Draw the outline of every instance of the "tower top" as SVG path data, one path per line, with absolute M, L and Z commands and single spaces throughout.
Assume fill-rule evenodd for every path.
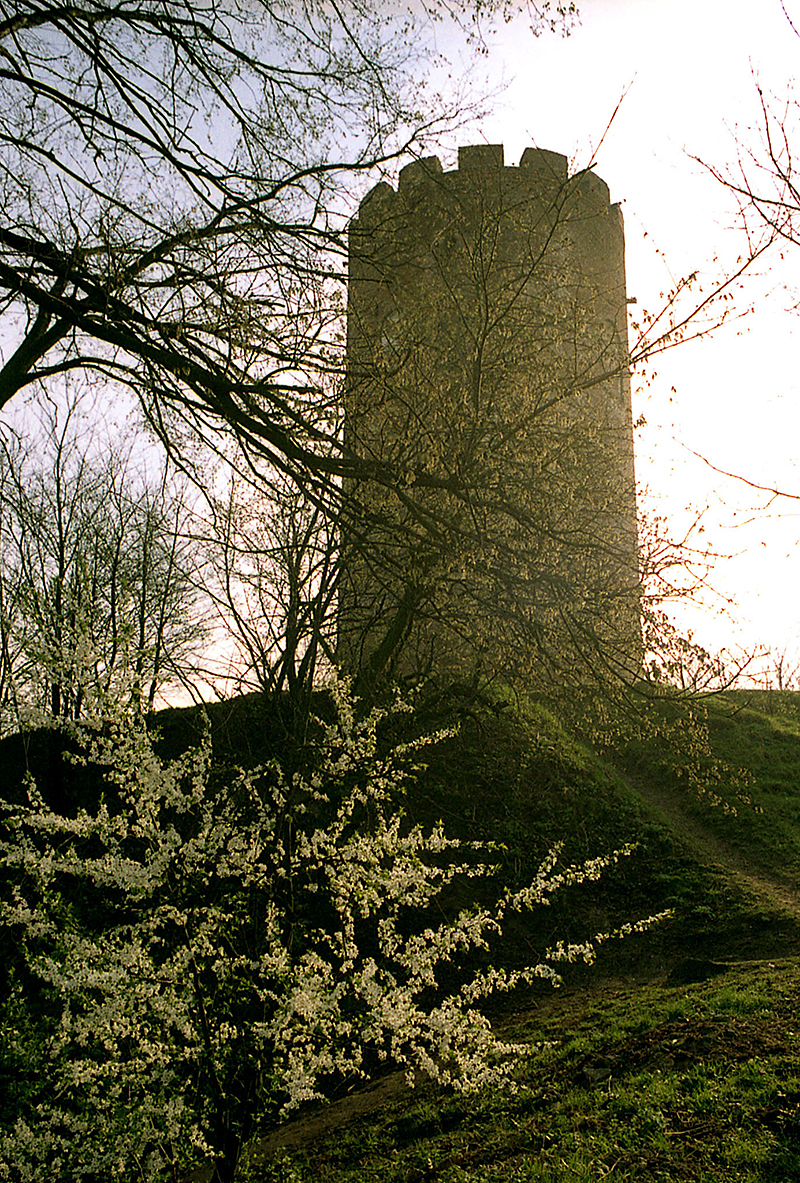
M 370 213 L 393 203 L 398 196 L 414 204 L 430 186 L 455 192 L 494 182 L 510 187 L 529 187 L 534 192 L 567 190 L 576 198 L 597 208 L 607 207 L 611 204 L 608 185 L 590 169 L 580 170 L 570 177 L 567 157 L 560 153 L 533 147 L 525 148 L 518 166 L 505 165 L 503 144 L 482 144 L 459 147 L 457 168 L 445 172 L 437 156 L 422 157 L 403 167 L 399 172 L 397 190 L 386 182 L 381 181 L 366 194 L 360 205 L 359 216 L 371 206 Z

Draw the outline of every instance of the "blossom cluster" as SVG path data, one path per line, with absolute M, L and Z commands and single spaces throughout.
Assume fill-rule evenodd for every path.
M 367 1076 L 381 1059 L 466 1091 L 509 1081 L 520 1047 L 497 1038 L 477 1004 L 486 996 L 538 978 L 558 983 L 557 963 L 593 956 L 594 946 L 616 934 L 600 934 L 587 946 L 557 944 L 539 963 L 515 972 L 493 967 L 473 971 L 456 989 L 441 989 L 441 969 L 471 950 L 487 949 L 509 911 L 543 906 L 563 887 L 595 879 L 626 851 L 561 869 L 555 848 L 525 889 L 504 892 L 493 907 L 468 906 L 445 920 L 433 905 L 453 880 L 491 875 L 493 850 L 455 841 L 439 825 L 426 830 L 403 817 L 401 795 L 421 750 L 440 734 L 381 754 L 378 734 L 386 710 L 359 715 L 346 682 L 330 687 L 337 718 L 312 723 L 313 755 L 299 772 L 276 761 L 214 790 L 211 786 L 208 742 L 173 762 L 161 761 L 145 728 L 119 714 L 91 736 L 85 759 L 105 770 L 106 795 L 95 810 L 64 816 L 51 811 L 33 784 L 25 808 L 7 808 L 0 846 L 6 867 L 0 922 L 17 937 L 25 974 L 37 981 L 43 1009 L 54 1017 L 40 1035 L 46 1048 L 44 1085 L 0 1136 L 0 1179 L 26 1181 L 49 1177 L 157 1180 L 208 1156 L 216 1161 L 218 1178 L 233 1178 L 240 1147 L 258 1124 L 322 1096 L 326 1080 Z

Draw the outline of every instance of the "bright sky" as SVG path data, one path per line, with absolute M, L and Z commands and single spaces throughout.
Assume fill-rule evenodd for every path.
M 722 168 L 736 159 L 737 141 L 748 147 L 757 140 L 756 76 L 780 106 L 800 62 L 800 39 L 793 34 L 778 0 L 578 0 L 582 21 L 569 38 L 530 35 L 522 18 L 496 34 L 486 65 L 492 81 L 508 84 L 479 130 L 485 141 L 505 144 L 506 162 L 514 165 L 529 144 L 568 154 L 577 170 L 596 157 L 595 170 L 609 185 L 613 200 L 622 201 L 626 224 L 628 292 L 639 300 L 633 312 L 656 305 L 659 293 L 693 270 L 713 277 L 744 248 L 731 197 L 691 156 Z M 636 439 L 639 483 L 650 488 L 644 503 L 671 518 L 675 537 L 704 505 L 706 536 L 715 547 L 736 557 L 717 564 L 712 584 L 733 602 L 727 619 L 713 613 L 685 615 L 683 622 L 709 648 L 762 645 L 800 657 L 800 500 L 776 501 L 766 513 L 752 512 L 769 501 L 737 482 L 724 479 L 691 455 L 696 451 L 720 468 L 800 495 L 800 314 L 785 311 L 800 300 L 800 246 L 746 286 L 742 304 L 756 300 L 756 312 L 708 339 L 682 346 L 656 360 L 656 379 L 635 378 L 634 413 L 648 420 Z M 790 15 L 800 29 L 800 0 L 785 0 Z M 478 137 L 465 131 L 451 147 Z
M 719 167 L 735 160 L 737 140 L 754 144 L 757 113 L 754 77 L 783 101 L 800 57 L 800 40 L 793 34 L 777 0 L 589 0 L 581 0 L 581 26 L 567 39 L 525 36 L 519 22 L 497 38 L 488 62 L 494 76 L 504 75 L 509 87 L 480 131 L 487 142 L 504 142 L 508 164 L 513 165 L 529 143 L 568 154 L 578 169 L 591 158 L 623 93 L 625 98 L 598 152 L 595 170 L 609 185 L 613 200 L 622 201 L 626 225 L 628 292 L 647 308 L 683 274 L 718 272 L 715 254 L 730 264 L 743 248 L 729 194 L 690 158 L 695 155 Z M 800 502 L 784 500 L 743 527 L 754 504 L 767 504 L 737 482 L 726 481 L 687 452 L 698 451 L 720 468 L 800 494 L 800 365 L 800 315 L 784 311 L 799 298 L 790 285 L 800 286 L 800 247 L 745 289 L 745 298 L 758 299 L 755 313 L 714 337 L 677 349 L 657 360 L 655 383 L 636 382 L 634 411 L 648 420 L 637 441 L 637 476 L 651 488 L 651 503 L 672 515 L 676 532 L 686 519 L 684 507 L 709 505 L 705 530 L 715 546 L 738 557 L 717 566 L 713 585 L 735 602 L 726 621 L 707 615 L 690 620 L 698 639 L 713 647 L 759 644 L 800 653 L 800 546 Z M 787 9 L 800 28 L 800 0 L 787 0 Z

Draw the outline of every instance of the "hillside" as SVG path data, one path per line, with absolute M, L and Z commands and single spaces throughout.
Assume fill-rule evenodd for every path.
M 544 846 L 560 832 L 575 857 L 634 837 L 640 847 L 587 901 L 574 898 L 547 918 L 552 934 L 566 923 L 574 929 L 666 904 L 674 909 L 674 920 L 602 953 L 596 966 L 569 974 L 560 992 L 526 992 L 494 1019 L 532 1049 L 521 1067 L 517 1096 L 450 1097 L 421 1082 L 413 1092 L 397 1073 L 281 1128 L 254 1149 L 252 1179 L 350 1181 L 592 1180 L 787 1182 L 800 1176 L 800 824 L 800 695 L 738 693 L 697 705 L 678 743 L 672 718 L 595 741 L 601 755 L 579 742 L 540 708 L 523 717 L 471 720 L 451 749 L 438 752 L 415 799 L 419 812 L 441 810 L 452 827 L 472 836 L 499 835 L 518 874 L 526 873 Z M 543 936 L 532 927 L 516 934 L 529 947 Z
M 559 939 L 578 941 L 669 908 L 673 916 L 647 932 L 602 946 L 595 966 L 567 966 L 560 991 L 541 984 L 503 999 L 488 1012 L 494 1024 L 531 1049 L 521 1060 L 518 1092 L 467 1097 L 443 1093 L 421 1080 L 413 1093 L 400 1075 L 387 1070 L 368 1086 L 344 1080 L 328 1106 L 312 1107 L 273 1131 L 262 1127 L 250 1148 L 250 1182 L 477 1180 L 768 1180 L 783 1183 L 800 1175 L 800 695 L 733 693 L 681 709 L 652 703 L 636 717 L 609 719 L 604 709 L 586 709 L 567 724 L 543 703 L 431 702 L 382 736 L 387 747 L 458 718 L 458 731 L 425 751 L 424 764 L 402 804 L 410 823 L 443 821 L 448 832 L 468 841 L 493 842 L 497 869 L 493 889 L 527 883 L 554 842 L 563 843 L 562 861 L 575 864 L 632 843 L 636 847 L 595 883 L 562 891 L 549 907 L 509 922 L 502 942 L 486 955 L 511 967 L 529 963 Z M 174 757 L 210 728 L 217 787 L 224 792 L 237 765 L 253 766 L 279 754 L 287 741 L 280 709 L 253 696 L 199 709 L 162 712 L 155 722 L 161 753 Z M 66 808 L 98 796 L 97 780 L 72 763 L 51 734 L 4 740 L 0 749 L 6 793 L 12 797 L 26 769 Z M 451 912 L 475 901 L 469 882 L 443 901 Z

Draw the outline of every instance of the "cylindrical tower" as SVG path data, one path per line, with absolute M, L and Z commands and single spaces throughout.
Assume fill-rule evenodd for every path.
M 468 677 L 477 669 L 530 679 L 570 671 L 579 677 L 635 675 L 640 664 L 639 586 L 622 215 L 603 182 L 588 170 L 569 177 L 565 156 L 528 148 L 517 167 L 504 167 L 502 146 L 481 145 L 459 149 L 459 168 L 445 173 L 436 157 L 416 161 L 401 171 L 397 191 L 383 182 L 366 195 L 351 226 L 345 426 L 346 443 L 381 480 L 353 482 L 348 491 L 339 628 L 340 661 L 353 670 Z

